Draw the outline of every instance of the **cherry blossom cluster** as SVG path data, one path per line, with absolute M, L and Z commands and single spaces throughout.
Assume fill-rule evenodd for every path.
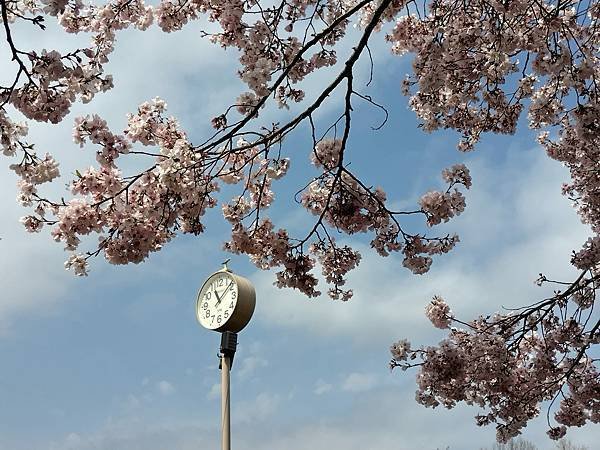
M 90 115 L 92 116 L 78 117 L 75 120 L 72 137 L 74 142 L 78 144 L 82 147 L 88 142 L 98 145 L 100 148 L 96 154 L 96 158 L 99 164 L 103 167 L 114 167 L 114 160 L 122 154 L 127 154 L 131 146 L 131 142 L 121 135 L 114 135 L 108 128 L 106 121 L 97 115 Z
M 0 110 L 0 143 L 2 146 L 2 151 L 5 156 L 14 156 L 20 148 L 19 144 L 23 138 L 28 134 L 28 128 L 26 123 L 22 122 L 19 123 L 11 121 L 6 115 L 5 110 Z
M 463 194 L 455 188 L 452 192 L 451 188 L 456 185 L 462 185 L 468 190 L 471 186 L 472 182 L 469 170 L 464 164 L 457 164 L 442 171 L 442 177 L 449 185 L 447 192 L 432 191 L 428 192 L 422 196 L 419 202 L 422 210 L 427 216 L 427 223 L 430 226 L 449 221 L 452 217 L 460 215 L 464 211 L 466 204 Z
M 323 274 L 327 283 L 333 286 L 329 291 L 330 298 L 339 299 L 345 301 L 351 298 L 353 294 L 353 290 L 345 290 L 341 288 L 346 282 L 344 276 L 351 270 L 358 266 L 361 255 L 350 247 L 346 245 L 342 247 L 336 246 L 335 242 L 331 241 L 328 246 L 323 242 L 312 245 L 311 252 L 317 255 L 317 257 L 323 268 Z
M 452 314 L 450 308 L 447 304 L 442 298 L 438 296 L 434 296 L 433 299 L 425 309 L 425 313 L 428 318 L 431 322 L 436 328 L 445 329 L 449 328 L 451 322 Z
M 544 146 L 550 157 L 562 162 L 569 168 L 571 175 L 571 182 L 563 186 L 563 193 L 572 200 L 583 222 L 590 225 L 594 234 L 585 242 L 580 251 L 573 253 L 572 264 L 581 269 L 586 269 L 600 264 L 600 195 L 598 189 L 598 183 L 597 174 L 600 169 L 599 149 L 600 141 L 600 118 L 600 110 L 596 104 L 593 108 L 590 106 L 578 108 L 573 112 L 572 117 L 567 117 L 561 121 L 562 128 L 556 141 L 551 139 L 548 132 L 541 133 L 538 141 Z
M 261 269 L 278 268 L 276 286 L 297 289 L 309 296 L 316 297 L 322 293 L 316 289 L 318 281 L 312 271 L 315 266 L 315 258 L 303 253 L 303 246 L 294 244 L 285 229 L 275 230 L 272 221 L 268 218 L 260 218 L 272 204 L 274 197 L 272 183 L 286 175 L 290 163 L 289 158 L 267 158 L 268 149 L 260 149 L 257 145 L 240 138 L 235 147 L 223 148 L 219 160 L 217 175 L 220 180 L 229 184 L 241 184 L 244 188 L 244 195 L 237 196 L 222 205 L 223 215 L 232 225 L 231 239 L 223 245 L 225 250 L 237 254 L 246 254 L 255 265 Z
M 459 145 L 460 150 L 471 150 L 483 132 L 514 133 L 517 120 L 523 108 L 522 100 L 533 95 L 524 88 L 508 93 L 502 90 L 512 75 L 519 69 L 517 59 L 513 55 L 532 49 L 532 41 L 541 49 L 546 47 L 546 39 L 534 39 L 529 29 L 537 14 L 546 15 L 547 11 L 539 11 L 534 4 L 527 2 L 512 3 L 507 6 L 489 7 L 488 3 L 476 0 L 457 6 L 449 1 L 431 2 L 424 13 L 404 15 L 398 18 L 395 27 L 386 37 L 392 44 L 392 51 L 397 54 L 415 53 L 414 74 L 404 81 L 404 93 L 410 95 L 416 85 L 419 89 L 411 96 L 410 103 L 426 130 L 452 128 L 462 132 L 464 136 Z M 505 14 L 506 22 L 501 28 L 497 26 L 498 14 Z M 545 23 L 539 23 L 540 30 L 545 30 Z
M 317 143 L 311 156 L 311 161 L 316 167 L 325 169 L 331 171 L 338 167 L 340 155 L 342 147 L 342 141 L 339 139 L 324 139 Z
M 448 183 L 451 187 L 457 184 L 462 184 L 466 189 L 470 188 L 472 184 L 472 180 L 469 169 L 463 164 L 456 164 L 452 166 L 443 170 L 442 175 L 443 180 Z
M 557 127 L 558 139 L 554 139 L 548 130 L 541 131 L 539 140 L 551 157 L 565 163 L 571 172 L 571 182 L 562 189 L 574 201 L 583 220 L 591 225 L 596 235 L 600 228 L 600 202 L 595 174 L 598 170 L 599 116 L 597 81 L 599 63 L 597 51 L 598 39 L 598 5 L 593 2 L 588 7 L 567 5 L 556 6 L 551 2 L 511 2 L 505 5 L 498 4 L 491 8 L 488 2 L 475 0 L 458 7 L 451 1 L 432 2 L 423 14 L 409 14 L 399 17 L 393 30 L 386 36 L 394 53 L 401 54 L 409 52 L 415 54 L 414 73 L 404 81 L 404 93 L 411 96 L 410 103 L 426 130 L 449 128 L 462 132 L 464 136 L 459 145 L 460 150 L 471 150 L 484 132 L 513 134 L 522 111 L 528 106 L 530 126 L 535 129 Z M 440 195 L 433 194 L 424 199 L 425 205 L 436 200 L 441 208 L 430 217 L 434 224 L 443 219 L 434 214 L 448 215 L 452 210 L 452 201 L 448 197 L 442 204 Z M 587 245 L 574 259 L 589 265 L 600 261 L 591 246 Z M 499 14 L 503 17 L 501 26 L 497 26 Z
M 444 300 L 436 296 L 426 309 L 426 314 L 436 328 L 449 329 L 449 335 L 436 346 L 412 348 L 406 338 L 391 346 L 391 368 L 399 367 L 405 370 L 411 367 L 419 367 L 417 401 L 428 407 L 444 406 L 450 408 L 461 402 L 478 406 L 486 411 L 475 416 L 478 425 L 496 424 L 498 441 L 505 442 L 519 434 L 523 427 L 540 413 L 539 403 L 561 399 L 553 418 L 557 424 L 549 423 L 548 436 L 555 440 L 564 436 L 568 427 L 600 422 L 600 373 L 597 366 L 598 359 L 593 357 L 590 348 L 600 342 L 600 323 L 589 310 L 594 301 L 597 282 L 594 274 L 584 272 L 577 282 L 570 285 L 564 292 L 556 291 L 554 296 L 529 307 L 506 314 L 496 314 L 467 322 L 457 320 Z M 541 275 L 540 284 L 550 281 Z
M 13 62 L 17 68 L 12 85 L 0 87 L 0 139 L 5 156 L 21 156 L 20 162 L 9 167 L 20 177 L 18 201 L 25 206 L 35 205 L 35 214 L 23 218 L 22 222 L 29 231 L 39 231 L 44 224 L 57 224 L 61 219 L 48 218 L 49 213 L 68 221 L 75 219 L 64 211 L 84 215 L 85 206 L 66 202 L 56 203 L 39 196 L 37 185 L 56 179 L 59 175 L 58 164 L 52 156 L 47 154 L 41 159 L 35 152 L 34 145 L 26 142 L 27 124 L 12 121 L 5 112 L 9 104 L 29 119 L 42 122 L 58 123 L 69 113 L 72 103 L 79 100 L 87 104 L 97 93 L 109 90 L 113 84 L 111 75 L 106 75 L 103 68 L 113 47 L 115 31 L 133 25 L 144 30 L 151 22 L 151 9 L 136 1 L 122 1 L 98 6 L 77 1 L 1 1 L 2 21 Z M 92 32 L 93 36 L 90 47 L 63 53 L 56 50 L 24 51 L 13 40 L 9 23 L 19 20 L 27 21 L 44 30 L 44 14 L 58 17 L 60 25 L 69 33 Z M 67 241 L 67 248 L 75 248 L 79 240 L 76 233 L 65 233 L 63 229 L 54 235 L 55 239 Z M 81 263 L 72 263 L 67 267 L 75 267 L 78 274 L 85 274 L 86 270 Z M 87 226 L 76 227 L 79 232 L 89 232 Z M 106 152 L 110 153 L 109 143 L 102 141 L 106 146 Z M 107 155 L 107 159 L 112 161 L 116 155 Z M 92 228 L 96 230 L 102 229 L 97 223 Z
M 273 94 L 280 107 L 288 107 L 289 100 L 296 103 L 304 99 L 304 91 L 293 86 L 318 69 L 334 65 L 337 60 L 335 46 L 345 34 L 351 16 L 370 1 L 350 2 L 306 0 L 285 1 L 278 5 L 263 5 L 255 1 L 232 0 L 220 1 L 204 0 L 184 3 L 164 0 L 152 11 L 162 31 L 170 32 L 178 30 L 190 21 L 205 15 L 211 22 L 218 23 L 220 30 L 214 33 L 207 34 L 211 41 L 225 48 L 234 47 L 241 53 L 239 60 L 242 66 L 238 73 L 250 90 L 241 94 L 236 101 L 239 113 L 255 116 L 260 104 Z M 310 20 L 310 29 L 318 38 L 318 48 L 306 47 L 307 34 L 296 33 L 297 25 L 306 20 Z M 225 123 L 227 116 L 226 112 L 214 124 L 219 128 Z M 271 85 L 274 75 L 279 76 L 275 86 Z
M 303 193 L 302 204 L 323 222 L 348 234 L 373 232 L 375 236 L 370 245 L 385 257 L 391 251 L 401 251 L 404 255 L 403 265 L 416 274 L 422 274 L 428 271 L 432 262 L 431 255 L 445 253 L 451 250 L 458 241 L 458 235 L 430 238 L 416 234 L 409 234 L 402 229 L 393 212 L 386 207 L 386 194 L 381 188 L 369 189 L 356 177 L 341 165 L 343 145 L 342 140 L 327 139 L 317 143 L 311 156 L 313 164 L 325 172 L 311 183 Z M 456 165 L 443 171 L 443 178 L 450 184 L 446 193 L 431 192 L 424 195 L 420 202 L 421 210 L 412 212 L 425 214 L 430 226 L 448 220 L 463 211 L 465 204 L 463 195 L 456 189 L 450 194 L 450 188 L 458 184 L 470 187 L 471 181 L 468 169 L 463 165 Z M 342 266 L 337 269 L 344 271 Z
M 51 233 L 55 240 L 64 243 L 66 249 L 74 252 L 78 249 L 82 237 L 94 233 L 99 234 L 99 245 L 95 251 L 70 256 L 65 267 L 73 268 L 78 276 L 87 274 L 87 258 L 103 252 L 109 262 L 116 264 L 139 263 L 173 237 L 176 230 L 197 234 L 203 231 L 201 219 L 207 209 L 217 205 L 212 193 L 218 190 L 218 184 L 207 174 L 198 154 L 193 151 L 185 135 L 174 118 L 162 116 L 167 106 L 160 98 L 140 105 L 137 113 L 129 116 L 127 130 L 121 135 L 116 135 L 109 130 L 105 121 L 96 115 L 76 118 L 73 134 L 74 141 L 82 146 L 89 144 L 98 146 L 97 160 L 100 165 L 98 169 L 91 167 L 77 174 L 71 185 L 71 191 L 76 197 L 69 201 L 58 203 L 37 196 L 34 186 L 59 176 L 56 164 L 50 156 L 30 164 L 20 164 L 13 169 L 22 179 L 20 186 L 22 203 L 36 203 L 36 215 L 26 217 L 23 222 L 30 231 L 38 231 L 44 223 L 54 226 Z M 158 147 L 154 165 L 138 175 L 124 176 L 115 164 L 118 157 L 129 152 L 135 143 Z
M 273 231 L 273 225 L 269 219 L 265 219 L 249 227 L 245 227 L 241 222 L 237 222 L 232 228 L 232 239 L 224 245 L 225 250 L 234 253 L 244 253 L 248 255 L 253 263 L 263 269 L 274 267 L 281 267 L 280 271 L 276 272 L 277 280 L 275 284 L 279 287 L 287 287 L 296 289 L 310 297 L 317 297 L 322 293 L 316 289 L 318 281 L 312 271 L 315 265 L 314 258 L 294 250 L 290 242 L 289 236 L 285 230 L 280 229 L 276 232 Z
M 24 205 L 35 206 L 34 214 L 22 219 L 27 229 L 38 232 L 45 223 L 53 227 L 52 236 L 72 251 L 78 250 L 82 237 L 95 232 L 100 236 L 97 250 L 71 256 L 66 266 L 84 275 L 88 258 L 103 253 L 111 263 L 140 262 L 174 236 L 177 230 L 198 234 L 204 230 L 200 218 L 207 208 L 215 207 L 220 182 L 240 184 L 244 192 L 222 207 L 225 218 L 232 223 L 232 239 L 225 247 L 231 251 L 248 254 L 260 268 L 280 267 L 277 284 L 299 288 L 309 295 L 317 295 L 315 276 L 310 272 L 320 260 L 326 280 L 332 284 L 331 297 L 348 299 L 352 290 L 341 291 L 345 274 L 359 263 L 360 255 L 344 247 L 340 249 L 328 238 L 327 242 L 314 231 L 327 232 L 323 223 L 349 233 L 376 231 L 372 244 L 382 255 L 403 248 L 407 253 L 406 266 L 422 274 L 432 261 L 419 255 L 448 251 L 456 240 L 406 234 L 385 205 L 385 195 L 380 188 L 372 192 L 347 171 L 331 183 L 329 191 L 337 191 L 331 204 L 327 199 L 316 227 L 305 239 L 292 240 L 283 229 L 275 232 L 269 219 L 260 217 L 275 199 L 271 184 L 285 175 L 289 166 L 289 157 L 269 157 L 270 148 L 282 138 L 266 135 L 252 144 L 236 133 L 272 95 L 280 106 L 287 106 L 287 101 L 302 102 L 305 93 L 293 86 L 315 70 L 337 63 L 335 47 L 343 36 L 353 14 L 362 13 L 361 25 L 372 32 L 382 20 L 390 20 L 403 5 L 401 1 L 372 7 L 369 2 L 304 1 L 284 2 L 279 9 L 242 1 L 213 2 L 208 1 L 180 4 L 163 1 L 156 7 L 147 6 L 140 0 L 88 4 L 78 0 L 73 2 L 49 1 L 40 4 L 2 3 L 3 12 L 12 20 L 26 13 L 54 15 L 69 33 L 92 32 L 91 47 L 63 55 L 55 51 L 22 53 L 8 36 L 19 69 L 14 86 L 5 89 L 5 98 L 32 120 L 59 122 L 75 100 L 90 101 L 96 92 L 109 90 L 113 79 L 102 71 L 114 46 L 117 31 L 131 26 L 144 30 L 156 19 L 163 31 L 176 31 L 203 13 L 223 30 L 208 37 L 215 43 L 240 50 L 241 78 L 251 90 L 241 94 L 235 107 L 245 118 L 233 125 L 228 125 L 228 111 L 212 121 L 214 127 L 230 134 L 227 139 L 218 136 L 203 147 L 193 147 L 175 119 L 164 117 L 166 106 L 160 98 L 143 104 L 129 118 L 124 134 L 112 134 L 104 120 L 96 115 L 76 118 L 72 137 L 79 146 L 95 145 L 98 167 L 77 171 L 71 186 L 74 200 L 57 202 L 38 196 L 35 185 L 59 176 L 53 157 L 38 158 L 27 143 L 22 142 L 27 127 L 9 121 L 2 108 L 4 152 L 11 157 L 17 150 L 26 151 L 24 161 L 12 167 L 21 177 L 19 198 Z M 313 163 L 332 174 L 347 144 L 337 140 L 324 140 L 314 144 Z M 130 152 L 154 157 L 154 163 L 137 175 L 125 176 L 117 165 L 117 158 Z M 329 195 L 316 179 L 305 193 L 305 206 L 315 214 L 320 195 Z M 297 23 L 310 18 L 311 38 L 298 32 Z M 159 147 L 157 153 L 133 150 L 135 145 Z M 274 128 L 271 135 L 284 133 Z M 18 86 L 21 76 L 25 81 L 22 87 Z M 231 145 L 237 135 L 237 147 Z
M 353 294 L 351 289 L 343 289 L 346 274 L 358 265 L 361 256 L 347 246 L 339 247 L 329 235 L 327 225 L 350 234 L 373 231 L 375 235 L 372 245 L 382 252 L 403 250 L 405 257 L 405 266 L 416 273 L 425 273 L 431 265 L 431 255 L 448 252 L 458 241 L 458 237 L 427 238 L 419 235 L 410 235 L 402 231 L 392 212 L 385 207 L 386 195 L 381 189 L 371 190 L 365 187 L 349 172 L 341 166 L 343 147 L 341 140 L 322 140 L 316 144 L 311 157 L 314 165 L 325 172 L 309 184 L 302 194 L 301 203 L 318 218 L 312 232 L 303 240 L 292 240 L 284 229 L 275 230 L 273 223 L 268 219 L 259 218 L 271 204 L 273 199 L 272 182 L 284 176 L 289 166 L 289 160 L 280 158 L 264 158 L 266 151 L 241 138 L 235 147 L 230 148 L 219 173 L 219 178 L 226 183 L 240 184 L 244 186 L 245 195 L 238 196 L 222 206 L 224 216 L 232 225 L 232 239 L 224 245 L 229 252 L 246 254 L 261 269 L 280 267 L 284 269 L 277 273 L 277 285 L 295 288 L 310 296 L 321 294 L 316 290 L 317 278 L 311 271 L 319 261 L 325 281 L 332 286 L 327 293 L 334 299 L 348 300 Z M 457 166 L 445 170 L 445 177 L 450 186 L 470 181 L 467 167 Z M 304 244 L 313 237 L 317 239 L 304 252 Z
M 422 196 L 419 202 L 422 210 L 426 213 L 428 218 L 427 221 L 430 226 L 438 224 L 442 222 L 446 222 L 451 218 L 462 213 L 465 207 L 465 199 L 461 192 L 457 191 L 450 193 L 444 193 L 436 191 L 432 191 L 427 193 Z
M 133 1 L 119 1 L 98 6 L 84 3 L 78 0 L 73 2 L 59 1 L 15 1 L 11 2 L 4 0 L 2 4 L 2 17 L 7 21 L 4 25 L 13 60 L 18 67 L 12 86 L 0 86 L 1 107 L 9 103 L 29 119 L 54 123 L 60 122 L 69 111 L 72 104 L 78 99 L 85 103 L 90 102 L 97 93 L 109 90 L 113 85 L 112 76 L 104 74 L 103 66 L 108 60 L 108 56 L 112 51 L 115 38 L 115 31 L 133 25 L 144 30 L 151 22 L 151 10 L 141 2 Z M 89 48 L 78 49 L 63 54 L 56 50 L 43 50 L 39 53 L 20 49 L 13 41 L 8 23 L 17 19 L 28 21 L 44 29 L 44 14 L 58 17 L 60 25 L 69 33 L 89 32 L 94 34 Z
M 598 421 L 598 364 L 588 351 L 598 340 L 598 316 L 593 314 L 600 256 L 600 201 L 599 188 L 600 108 L 598 102 L 598 58 L 600 6 L 595 2 L 560 4 L 553 2 L 487 2 L 476 0 L 460 3 L 441 0 L 424 5 L 408 4 L 407 14 L 397 17 L 395 26 L 386 36 L 394 54 L 414 54 L 413 73 L 404 80 L 402 90 L 426 131 L 449 128 L 463 133 L 458 150 L 471 151 L 484 132 L 513 134 L 523 112 L 527 110 L 530 128 L 540 130 L 538 140 L 549 156 L 561 162 L 571 171 L 571 181 L 563 186 L 563 193 L 572 200 L 583 221 L 591 226 L 593 234 L 571 258 L 572 264 L 587 276 L 573 283 L 557 283 L 570 288 L 513 315 L 499 315 L 465 323 L 453 318 L 447 306 L 436 299 L 427 307 L 426 314 L 436 327 L 447 328 L 452 321 L 467 325 L 466 331 L 452 328 L 448 337 L 436 347 L 422 348 L 411 353 L 393 346 L 394 366 L 410 367 L 405 355 L 421 359 L 417 400 L 428 406 L 444 405 L 450 408 L 461 400 L 488 408 L 489 414 L 478 418 L 478 424 L 497 423 L 499 441 L 505 441 L 519 432 L 528 420 L 538 415 L 541 401 L 563 397 L 554 416 L 559 426 L 551 426 L 548 433 L 553 440 L 564 436 L 567 427 Z M 434 191 L 421 198 L 421 206 L 428 214 L 428 223 L 439 223 L 463 209 L 461 198 Z M 462 175 L 458 172 L 443 174 L 447 182 Z
M 405 245 L 402 251 L 405 256 L 403 261 L 403 265 L 415 274 L 423 274 L 429 271 L 431 265 L 433 260 L 432 255 L 448 253 L 459 241 L 459 236 L 455 234 L 442 237 L 434 238 L 428 238 L 424 236 L 416 235 L 406 237 Z

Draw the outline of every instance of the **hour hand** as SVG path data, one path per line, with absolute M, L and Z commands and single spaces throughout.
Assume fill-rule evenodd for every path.
M 220 304 L 222 299 L 222 297 L 220 297 L 216 289 L 214 289 L 214 293 L 217 299 L 217 301 L 215 305 L 216 306 Z

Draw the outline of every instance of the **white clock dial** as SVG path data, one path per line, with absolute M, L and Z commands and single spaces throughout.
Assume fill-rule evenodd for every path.
M 204 284 L 198 295 L 197 304 L 197 316 L 201 325 L 209 329 L 216 329 L 222 327 L 232 316 L 236 306 L 238 297 L 238 286 L 234 279 L 226 272 L 217 272 L 208 279 Z

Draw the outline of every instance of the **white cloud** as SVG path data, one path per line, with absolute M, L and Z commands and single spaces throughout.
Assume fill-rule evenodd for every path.
M 430 409 L 415 406 L 411 392 L 398 392 L 395 388 L 375 389 L 371 395 L 362 396 L 341 414 L 325 418 L 321 417 L 280 423 L 271 418 L 268 430 L 256 424 L 256 417 L 252 415 L 248 421 L 237 421 L 232 423 L 232 444 L 238 450 L 329 450 L 333 449 L 356 450 L 424 450 L 445 449 L 447 445 L 454 450 L 473 450 L 493 444 L 495 432 L 493 427 L 476 427 L 473 417 L 477 412 L 476 408 L 460 406 L 450 412 L 442 408 Z M 96 434 L 87 435 L 78 432 L 77 450 L 113 450 L 119 448 L 132 450 L 183 450 L 219 448 L 220 424 L 215 421 L 212 427 L 203 427 L 198 420 L 183 419 L 177 422 L 148 424 L 128 420 L 123 426 L 112 422 Z M 545 437 L 546 426 L 544 418 L 539 418 L 526 429 L 523 437 L 535 443 L 540 450 L 551 450 L 555 445 Z M 600 437 L 597 428 L 586 427 L 569 431 L 569 438 L 574 443 L 586 446 L 591 450 Z M 68 446 L 66 438 L 63 442 L 51 446 L 51 450 L 76 450 Z M 270 394 L 262 394 L 263 404 L 277 403 Z M 267 417 L 271 416 L 275 410 L 269 405 L 270 413 Z M 258 401 L 250 406 L 260 405 Z
M 165 396 L 172 394 L 175 392 L 175 388 L 172 383 L 169 382 L 165 380 L 160 381 L 156 383 L 156 388 L 159 393 Z
M 321 395 L 331 391 L 332 389 L 332 385 L 328 383 L 321 379 L 318 379 L 315 384 L 314 389 L 315 396 L 316 395 Z
M 231 414 L 232 418 L 232 422 L 238 423 L 261 422 L 272 416 L 277 410 L 281 403 L 281 397 L 277 394 L 266 392 L 261 392 L 251 401 L 243 401 L 238 403 L 232 410 Z
M 211 386 L 211 387 L 206 395 L 207 399 L 212 400 L 219 398 L 220 398 L 221 392 L 221 385 L 220 383 L 216 383 Z
M 132 394 L 129 394 L 126 399 L 124 403 L 125 408 L 132 409 L 134 409 L 140 406 L 141 402 L 141 400 L 136 396 Z
M 0 271 L 3 275 L 0 284 L 0 335 L 12 331 L 12 322 L 15 317 L 28 312 L 40 315 L 49 314 L 69 293 L 76 294 L 71 296 L 76 298 L 82 287 L 72 275 L 67 273 L 62 265 L 64 258 L 62 247 L 51 240 L 44 231 L 40 234 L 29 235 L 17 220 L 25 214 L 25 210 L 16 205 L 15 177 L 3 175 L 0 179 L 4 187 L 0 191 L 0 202 L 3 206 L 0 219 Z
M 342 390 L 355 393 L 368 391 L 374 388 L 378 381 L 377 375 L 372 373 L 351 373 L 342 381 L 341 386 Z
M 268 366 L 268 361 L 260 356 L 252 355 L 247 357 L 242 358 L 240 362 L 240 367 L 238 373 L 239 377 L 243 379 L 249 377 L 253 374 L 260 369 Z
M 66 437 L 65 442 L 68 448 L 70 448 L 74 450 L 78 448 L 83 442 L 83 441 L 80 435 L 76 433 L 71 433 Z
M 218 448 L 220 431 L 216 429 L 212 429 L 207 432 L 196 424 L 190 424 L 186 423 L 174 425 L 170 424 L 157 424 L 150 426 L 143 426 L 135 421 L 125 425 L 117 424 L 107 424 L 101 431 L 92 434 L 72 433 L 61 441 L 50 443 L 46 448 L 50 450 L 113 450 L 117 449 L 138 450 L 190 450 Z M 77 436 L 77 438 L 69 441 L 69 436 Z

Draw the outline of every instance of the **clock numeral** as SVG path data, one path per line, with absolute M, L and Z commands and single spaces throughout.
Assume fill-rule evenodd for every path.
M 210 316 L 210 312 L 207 308 L 205 315 L 205 317 L 207 320 Z
M 222 278 L 218 280 L 218 287 L 224 286 L 223 285 L 224 283 L 224 279 Z
M 211 315 L 211 325 L 214 323 L 215 315 Z
M 207 291 L 209 292 L 206 292 L 205 296 L 205 300 L 210 300 L 211 296 L 211 291 Z
M 234 302 L 232 301 L 229 307 L 229 309 L 233 309 L 234 307 Z
M 236 291 L 232 291 L 231 296 L 232 299 L 235 299 L 237 295 Z
M 220 324 L 222 320 L 222 319 L 221 315 L 218 315 L 217 318 L 217 324 Z
M 203 309 L 207 309 L 208 307 L 208 303 L 206 302 L 204 302 L 202 306 Z
M 224 313 L 224 317 L 226 320 L 229 316 L 229 312 L 227 309 Z

